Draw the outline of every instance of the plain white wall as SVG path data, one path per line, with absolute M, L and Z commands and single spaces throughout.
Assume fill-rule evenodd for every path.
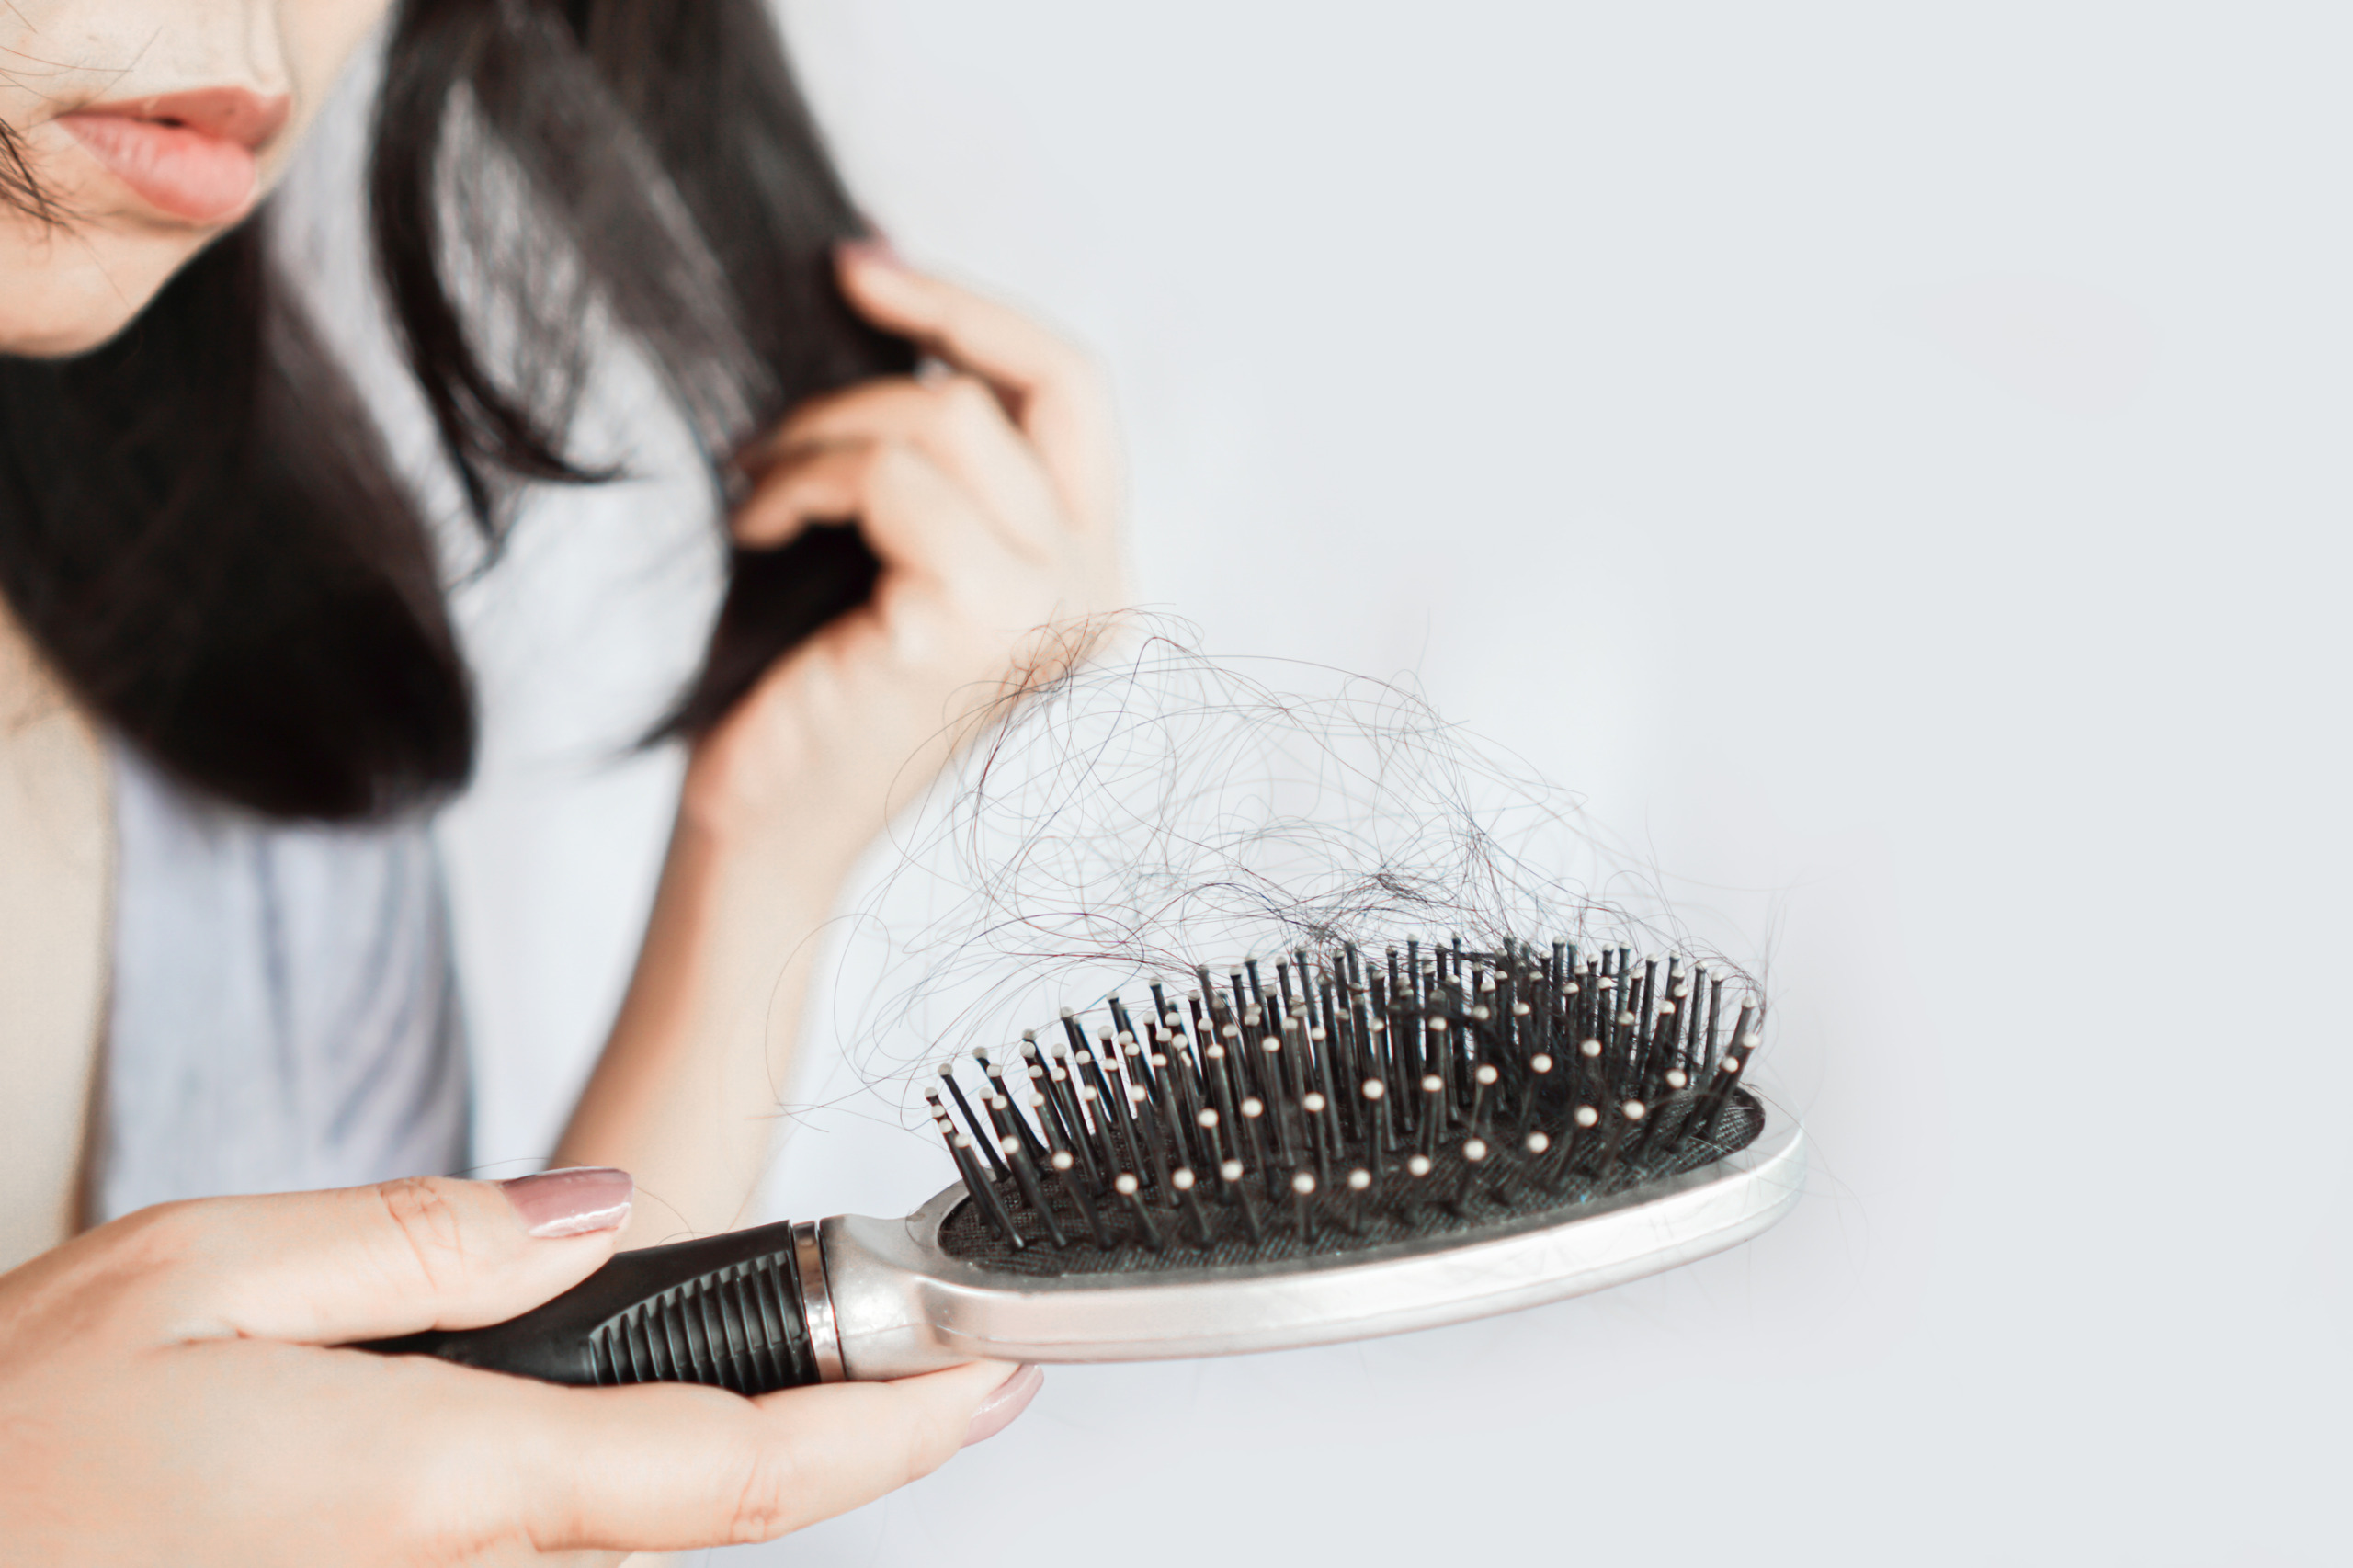
M 2346 23 L 2326 6 L 1387 5 L 797 0 L 785 8 L 803 74 L 858 192 L 910 256 L 1031 302 L 1106 358 L 1127 415 L 1145 593 L 1201 624 L 1209 645 L 1418 676 L 1441 709 L 1510 742 L 1683 879 L 1680 891 L 1769 960 L 1779 1004 L 1768 1084 L 1809 1122 L 1819 1166 L 1802 1211 L 1745 1250 L 1593 1300 L 1392 1342 L 1224 1362 L 1056 1371 L 1021 1423 L 902 1495 L 730 1562 L 794 1563 L 1682 1562 L 2283 1564 L 2338 1561 L 2348 1290 L 2345 879 L 2348 365 Z M 484 1068 L 485 1161 L 533 1156 L 613 999 L 658 846 L 667 763 L 595 766 L 685 661 L 709 583 L 689 493 L 656 485 L 587 508 L 599 550 L 472 603 L 500 734 L 483 788 L 449 824 Z M 942 1175 L 917 1141 L 853 1103 L 805 1120 L 777 1173 L 781 1212 L 899 1211 Z M 825 1101 L 849 1081 L 818 1052 L 806 1095 Z

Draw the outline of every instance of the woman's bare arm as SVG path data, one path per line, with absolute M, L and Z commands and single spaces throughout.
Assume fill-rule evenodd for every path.
M 649 934 L 618 1024 L 558 1153 L 564 1162 L 620 1165 L 639 1178 L 637 1244 L 742 1223 L 769 1153 L 820 929 L 856 857 L 1008 695 L 1057 674 L 1083 652 L 1099 618 L 1122 605 L 1118 471 L 1108 403 L 1089 365 L 1016 312 L 871 256 L 847 256 L 842 278 L 847 297 L 872 321 L 920 341 L 952 374 L 869 382 L 798 409 L 771 438 L 756 491 L 733 521 L 739 543 L 774 547 L 811 523 L 857 519 L 885 567 L 873 599 L 782 659 L 695 750 Z
M 104 752 L 92 727 L 54 679 L 4 606 L 0 606 L 0 1273 L 64 1241 L 79 1227 L 82 1171 L 107 984 L 112 878 L 112 823 Z

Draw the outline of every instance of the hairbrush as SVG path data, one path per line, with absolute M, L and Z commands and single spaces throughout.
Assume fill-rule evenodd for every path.
M 902 1221 L 851 1216 L 768 1226 L 620 1255 L 574 1290 L 504 1324 L 369 1345 L 575 1385 L 690 1381 L 753 1393 L 823 1381 L 891 1379 L 979 1358 L 1074 1363 L 1182 1358 L 1311 1346 L 1455 1323 L 1578 1295 L 1680 1265 L 1756 1236 L 1793 1206 L 1803 1185 L 1803 1137 L 1794 1125 L 1774 1128 L 1742 1078 L 1761 1039 L 1760 1001 L 1726 970 L 1564 943 L 1469 951 L 1407 943 L 1371 965 L 1353 945 L 1238 965 L 1174 997 L 1155 980 L 1142 1027 L 1115 994 L 1094 1022 L 1065 1010 L 1057 1037 L 942 1067 L 926 1095 L 961 1180 Z

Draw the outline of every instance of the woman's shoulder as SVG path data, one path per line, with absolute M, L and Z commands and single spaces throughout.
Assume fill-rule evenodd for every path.
M 70 1235 L 78 1215 L 81 1165 L 106 994 L 113 864 L 112 817 L 106 752 L 97 729 L 4 605 L 0 603 L 0 1271 Z

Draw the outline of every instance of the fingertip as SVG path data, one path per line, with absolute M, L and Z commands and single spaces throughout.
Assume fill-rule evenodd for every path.
M 923 278 L 885 240 L 875 239 L 843 242 L 835 248 L 836 276 L 853 302 L 863 305 L 903 301 Z
M 995 1386 L 972 1415 L 960 1446 L 968 1448 L 999 1434 L 1026 1410 L 1044 1382 L 1044 1369 L 1036 1364 L 1021 1364 Z
M 767 483 L 759 488 L 727 518 L 732 542 L 745 550 L 764 551 L 779 549 L 805 530 L 811 520 L 795 503 L 793 493 L 788 483 Z
M 599 1233 L 618 1234 L 629 1221 L 634 1195 L 634 1179 L 625 1171 L 605 1166 L 581 1166 L 543 1171 L 497 1183 L 530 1238 L 553 1239 Z
M 837 242 L 833 250 L 837 266 L 846 270 L 855 271 L 875 269 L 906 271 L 906 265 L 888 238 L 879 233 Z
M 983 1358 L 940 1370 L 891 1381 L 898 1386 L 938 1386 L 943 1389 L 953 1388 L 967 1393 L 975 1407 L 1009 1379 L 1024 1369 L 1022 1364 Z

